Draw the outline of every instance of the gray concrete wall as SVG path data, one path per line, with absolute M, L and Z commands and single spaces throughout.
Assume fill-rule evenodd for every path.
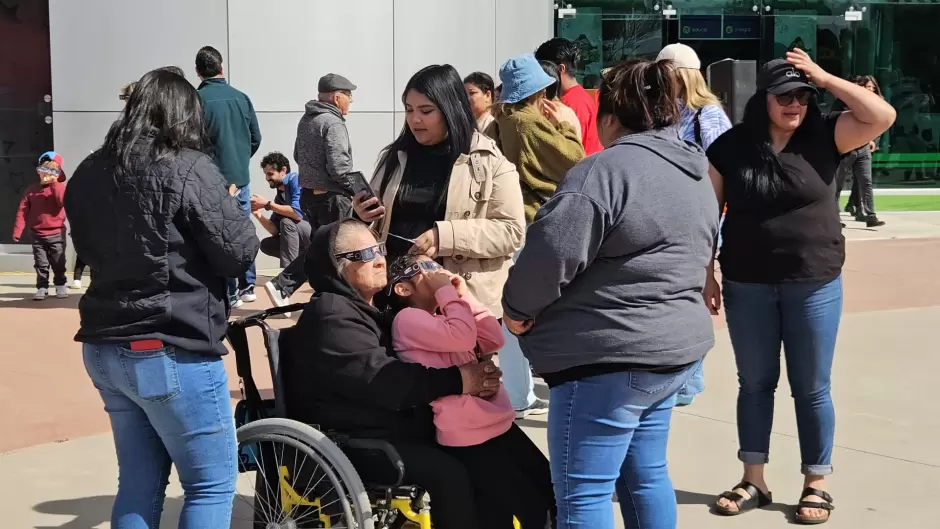
M 511 55 L 530 51 L 553 35 L 553 1 L 549 0 L 185 0 L 50 0 L 50 21 L 55 148 L 64 156 L 66 172 L 73 170 L 89 152 L 98 147 L 122 105 L 116 96 L 121 86 L 162 65 L 179 65 L 194 84 L 198 83 L 193 64 L 196 51 L 203 45 L 212 45 L 221 51 L 229 82 L 250 96 L 257 111 L 264 141 L 252 165 L 252 191 L 273 196 L 256 164 L 264 154 L 277 149 L 291 158 L 297 122 L 307 101 L 315 96 L 317 78 L 331 71 L 347 76 L 358 85 L 348 122 L 356 167 L 369 174 L 380 150 L 396 136 L 404 122 L 400 91 L 416 70 L 433 63 L 450 63 L 463 75 L 478 70 L 496 75 L 499 65 Z M 276 267 L 274 259 L 259 255 L 259 268 Z

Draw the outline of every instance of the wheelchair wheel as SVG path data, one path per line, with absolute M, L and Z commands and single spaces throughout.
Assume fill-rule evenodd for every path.
M 297 529 L 320 528 L 343 529 L 373 529 L 374 525 L 369 498 L 355 469 L 341 450 L 325 435 L 309 425 L 286 419 L 263 419 L 240 426 L 237 431 L 240 476 L 238 482 L 233 520 L 245 524 L 232 527 L 251 527 L 255 529 Z

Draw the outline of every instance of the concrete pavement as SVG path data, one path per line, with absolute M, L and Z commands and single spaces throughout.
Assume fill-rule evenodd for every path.
M 940 320 L 940 279 L 936 278 L 940 259 L 940 214 L 884 214 L 889 224 L 873 234 L 849 221 L 845 314 L 840 332 L 833 383 L 838 422 L 834 463 L 836 471 L 828 484 L 838 506 L 828 527 L 860 529 L 890 527 L 918 529 L 939 527 L 932 493 L 940 479 L 940 455 L 937 451 L 940 421 L 931 396 L 940 361 L 934 328 Z M 77 322 L 76 295 L 68 300 L 30 301 L 32 277 L 1 275 L 0 280 L 0 359 L 7 370 L 0 384 L 0 496 L 1 528 L 106 528 L 116 486 L 116 468 L 106 415 L 82 368 L 78 345 L 70 340 Z M 708 507 L 716 494 L 731 487 L 739 479 L 734 404 L 737 385 L 730 345 L 721 318 L 716 319 L 717 344 L 706 360 L 706 391 L 692 406 L 675 411 L 671 435 L 670 468 L 679 501 L 679 528 L 784 527 L 801 488 L 795 421 L 785 379 L 780 382 L 768 479 L 779 505 L 730 520 L 710 515 Z M 163 527 L 176 527 L 182 493 L 174 476 L 171 481 Z M 522 421 L 529 435 L 545 449 L 545 422 L 538 419 Z M 258 341 L 252 346 L 259 360 L 262 349 Z M 263 308 L 263 299 L 250 308 Z

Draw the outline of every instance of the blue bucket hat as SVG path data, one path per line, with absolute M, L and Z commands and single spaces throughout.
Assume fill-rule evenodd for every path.
M 499 103 L 517 103 L 555 83 L 555 79 L 544 72 L 537 59 L 531 53 L 511 58 L 502 65 L 499 72 L 499 77 L 503 85 Z

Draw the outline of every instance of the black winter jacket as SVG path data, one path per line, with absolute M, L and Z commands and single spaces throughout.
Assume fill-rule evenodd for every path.
M 65 205 L 77 254 L 95 271 L 93 281 L 79 303 L 81 325 L 75 340 L 89 343 L 119 343 L 145 339 L 160 339 L 167 344 L 196 353 L 225 355 L 226 349 L 222 343 L 228 320 L 226 278 L 241 275 L 254 260 L 260 245 L 253 224 L 226 190 L 224 179 L 208 155 L 186 149 L 173 159 L 152 163 L 139 156 L 126 176 L 117 176 L 112 156 L 102 150 L 92 153 L 77 168 L 67 186 Z M 138 146 L 143 153 L 150 140 L 143 139 Z
M 316 293 L 299 318 L 289 352 L 282 360 L 287 414 L 290 418 L 356 437 L 402 440 L 434 441 L 433 415 L 429 404 L 438 397 L 462 394 L 462 379 L 458 368 L 434 369 L 398 360 L 391 346 L 391 318 L 367 303 L 337 271 L 336 262 L 331 251 L 339 222 L 319 228 L 307 252 L 305 270 Z

